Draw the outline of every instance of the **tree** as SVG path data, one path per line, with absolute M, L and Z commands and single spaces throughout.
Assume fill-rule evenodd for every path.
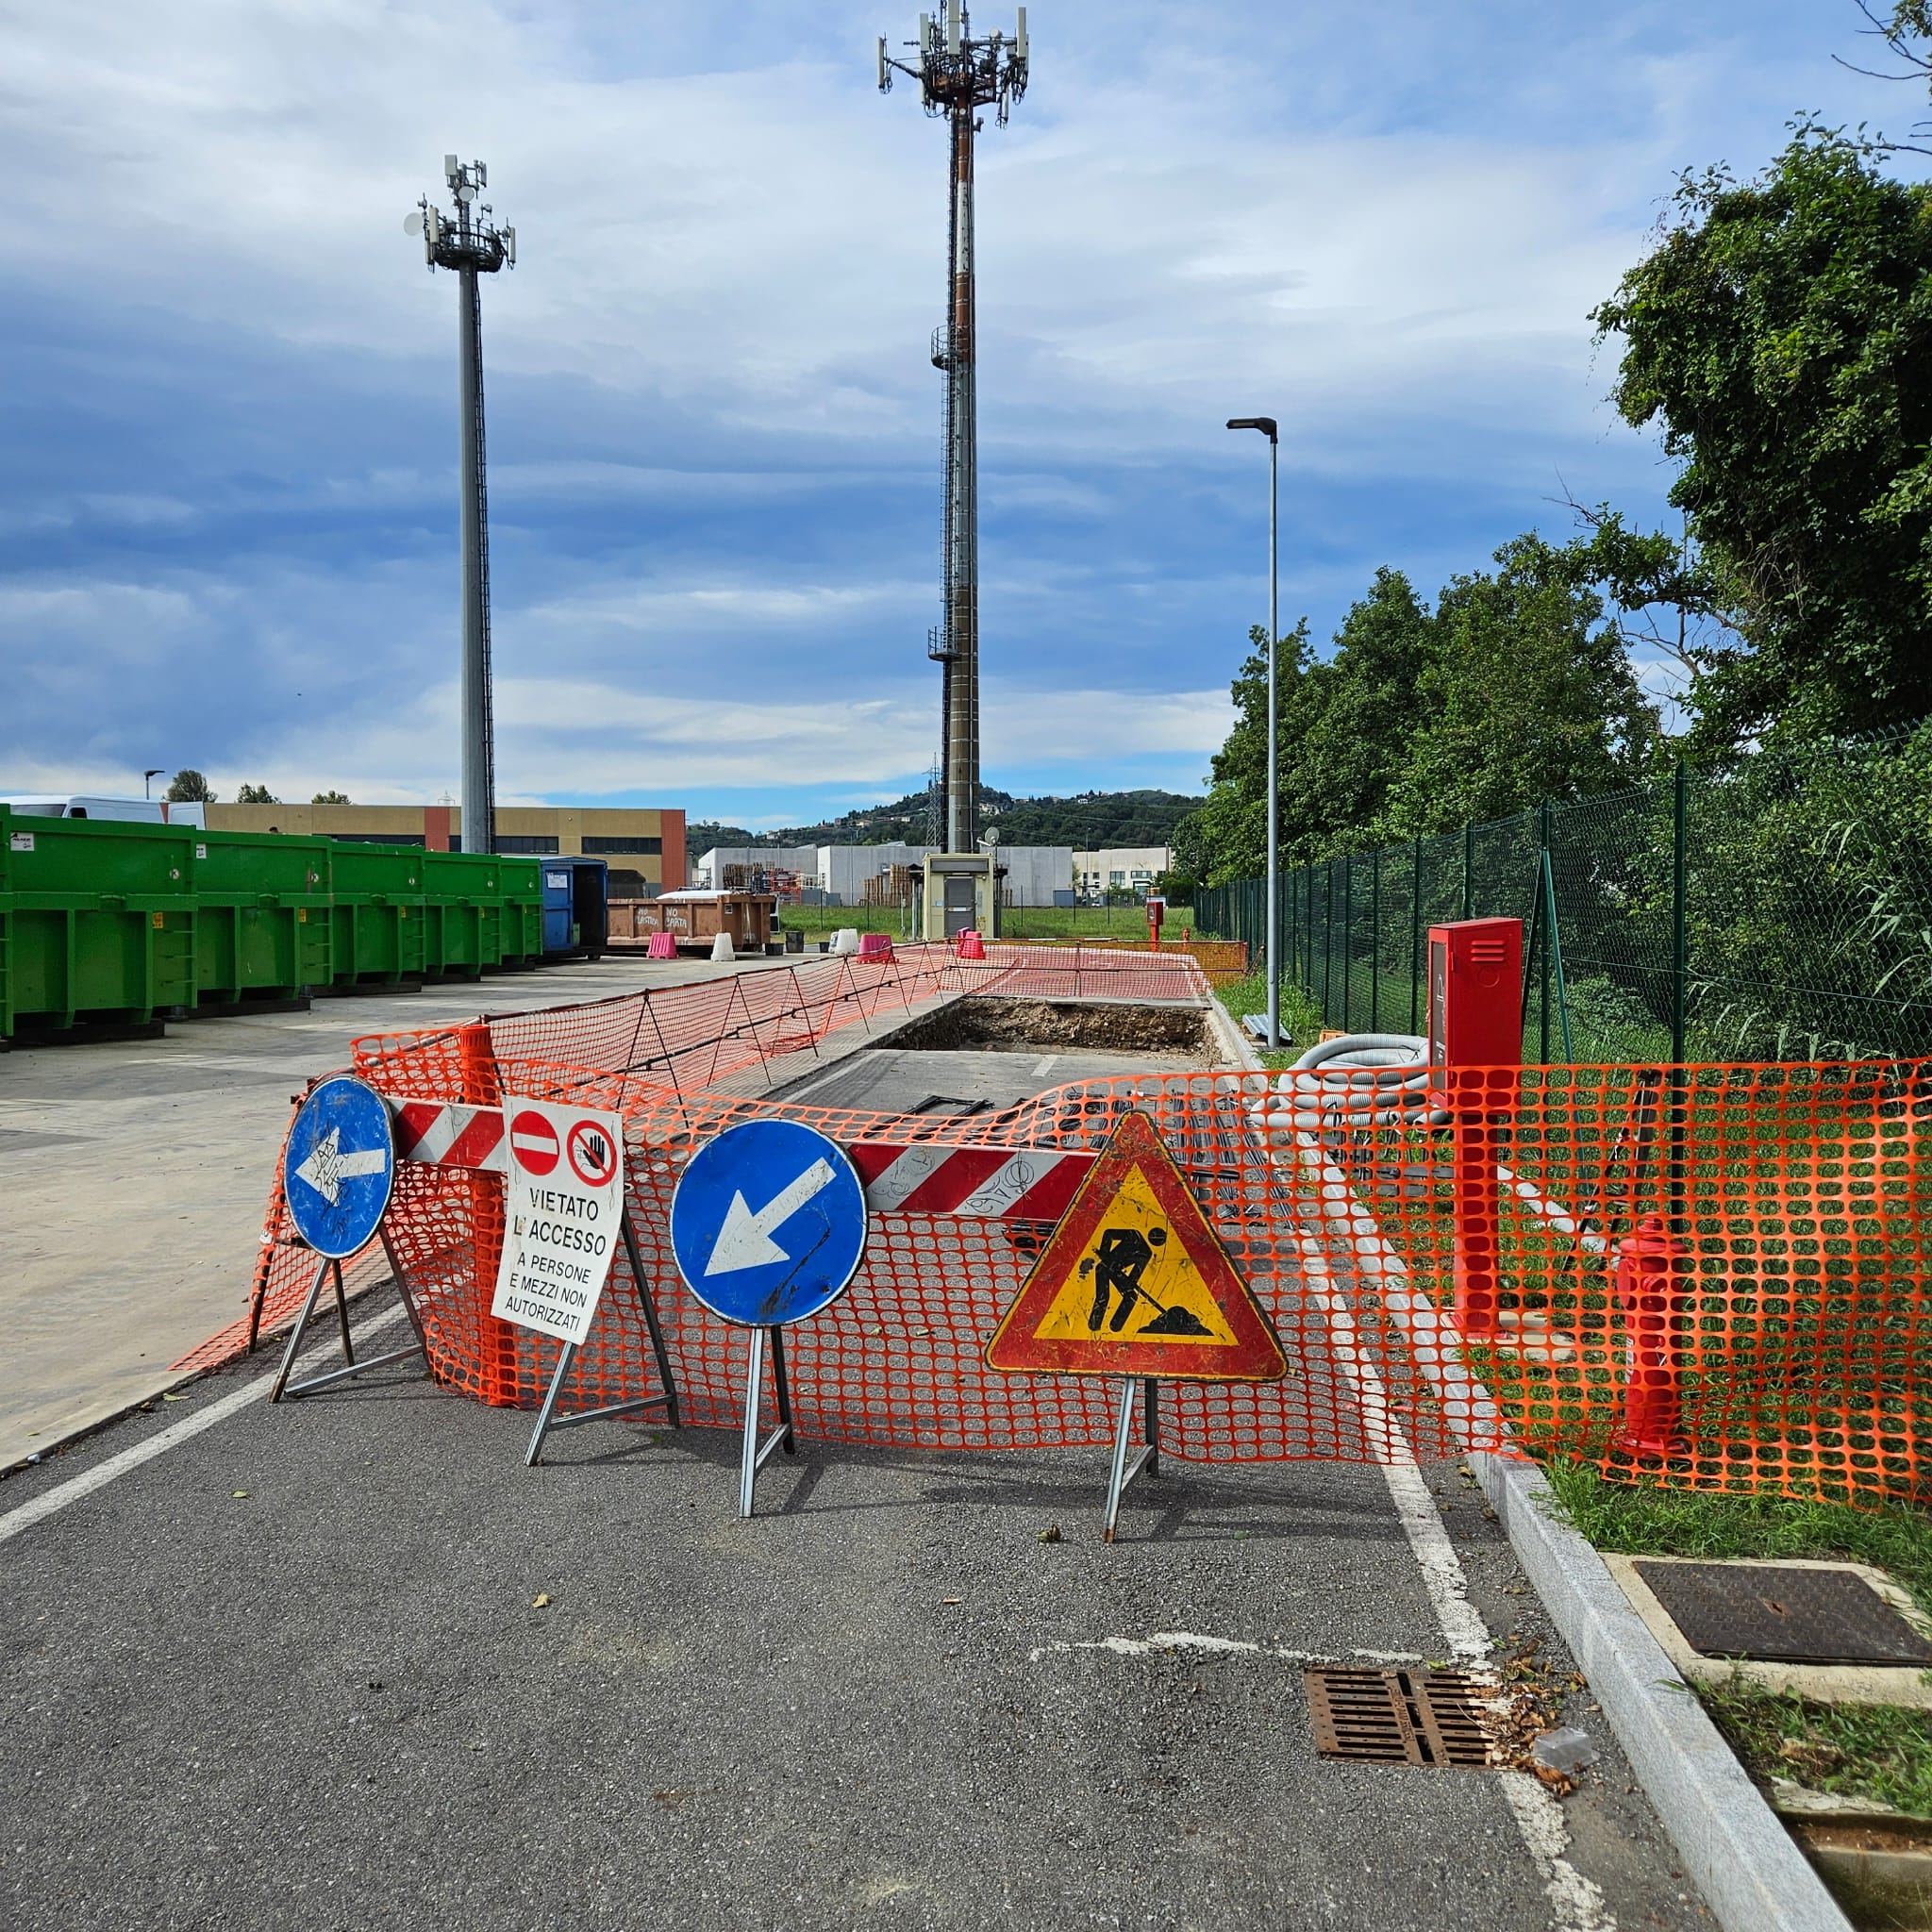
M 1440 834 L 1468 823 L 1511 816 L 1540 802 L 1621 789 L 1639 778 L 1660 732 L 1657 713 L 1641 695 L 1616 625 L 1604 622 L 1603 599 L 1579 581 L 1576 548 L 1559 551 L 1529 533 L 1496 552 L 1497 573 L 1458 576 L 1438 599 L 1432 658 L 1418 679 L 1414 728 L 1403 770 L 1391 786 L 1376 838 Z
M 329 790 L 314 794 L 311 803 L 318 805 L 347 805 L 352 803 L 347 794 L 338 790 Z
M 1733 745 L 1774 729 L 1789 737 L 1869 729 L 1932 712 L 1932 655 L 1924 647 L 1932 601 L 1932 188 L 1884 176 L 1879 145 L 1802 123 L 1774 167 L 1744 184 L 1721 168 L 1681 177 L 1672 225 L 1592 319 L 1625 342 L 1613 399 L 1632 425 L 1658 425 L 1665 450 L 1684 463 L 1672 492 L 1699 551 L 1702 593 L 1737 633 L 1696 647 L 1693 696 L 1705 742 Z M 1909 6 L 1897 18 L 1915 29 Z
M 1211 761 L 1209 792 L 1206 803 L 1175 827 L 1176 843 L 1189 854 L 1188 863 L 1214 884 L 1256 875 L 1264 869 L 1266 834 L 1267 704 L 1266 632 L 1256 625 L 1249 634 L 1250 652 L 1233 679 L 1232 691 L 1237 716 L 1228 737 Z M 1308 669 L 1307 626 L 1304 619 L 1292 633 L 1279 641 L 1276 655 L 1277 705 L 1284 716 Z M 1277 734 L 1277 748 L 1290 742 L 1286 728 Z
M 264 785 L 245 783 L 240 787 L 236 795 L 236 803 L 246 805 L 271 805 L 282 802 Z
M 169 786 L 165 795 L 170 802 L 215 802 L 216 795 L 203 774 L 192 768 L 184 768 L 176 772 Z
M 1402 573 L 1386 567 L 1378 570 L 1369 594 L 1352 607 L 1336 636 L 1336 652 L 1330 662 L 1311 665 L 1296 692 L 1283 756 L 1282 792 L 1283 864 L 1305 864 L 1357 839 L 1361 829 L 1380 818 L 1391 788 L 1408 762 L 1410 744 L 1420 724 L 1419 687 L 1436 653 L 1431 617 Z

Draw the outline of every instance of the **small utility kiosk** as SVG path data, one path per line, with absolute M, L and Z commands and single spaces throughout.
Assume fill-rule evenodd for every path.
M 924 935 L 927 941 L 951 941 L 961 931 L 974 929 L 991 939 L 999 933 L 999 883 L 1006 874 L 992 851 L 969 854 L 928 854 L 924 860 L 922 900 Z

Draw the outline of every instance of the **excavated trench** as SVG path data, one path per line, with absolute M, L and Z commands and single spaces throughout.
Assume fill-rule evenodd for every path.
M 1095 1052 L 1180 1058 L 1202 1065 L 1211 1062 L 1217 1049 L 1206 1011 L 1197 1008 L 970 995 L 909 1024 L 892 1035 L 889 1043 L 894 1050 L 1040 1053 Z

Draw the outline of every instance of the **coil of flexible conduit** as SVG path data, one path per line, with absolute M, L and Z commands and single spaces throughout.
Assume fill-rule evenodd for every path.
M 1365 1033 L 1347 1035 L 1314 1045 L 1275 1080 L 1275 1096 L 1261 1111 L 1266 1126 L 1306 1133 L 1326 1133 L 1384 1124 L 1447 1124 L 1450 1115 L 1428 1105 L 1428 1042 L 1420 1036 Z

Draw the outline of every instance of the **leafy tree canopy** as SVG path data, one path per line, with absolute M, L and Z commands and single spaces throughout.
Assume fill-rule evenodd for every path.
M 237 804 L 251 805 L 269 805 L 282 802 L 264 785 L 245 783 L 239 788 L 236 797 Z
M 1631 783 L 1654 753 L 1659 724 L 1633 676 L 1622 634 L 1589 581 L 1593 566 L 1584 541 L 1557 549 L 1528 534 L 1496 553 L 1497 571 L 1456 577 L 1430 611 L 1400 572 L 1383 569 L 1337 631 L 1332 658 L 1313 659 L 1305 621 L 1276 653 L 1282 865 L 1287 868 L 1394 838 L 1437 833 L 1472 820 L 1507 816 L 1540 801 Z M 1213 763 L 1209 799 L 1175 834 L 1176 863 L 1214 883 L 1261 873 L 1266 850 L 1266 637 L 1257 629 L 1232 687 L 1238 720 Z
M 170 802 L 215 802 L 216 795 L 203 774 L 192 768 L 183 768 L 175 773 L 165 794 Z
M 1721 167 L 1683 176 L 1664 235 L 1592 318 L 1625 342 L 1613 400 L 1630 424 L 1659 425 L 1665 449 L 1684 463 L 1673 491 L 1697 547 L 1694 565 L 1674 560 L 1657 539 L 1601 544 L 1599 562 L 1624 571 L 1619 591 L 1678 598 L 1722 614 L 1736 633 L 1694 648 L 1691 700 L 1705 742 L 1730 744 L 1774 728 L 1787 737 L 1874 728 L 1932 710 L 1932 657 L 1924 647 L 1932 593 L 1932 187 L 1887 178 L 1873 143 L 1803 124 L 1773 167 L 1746 183 Z
M 347 805 L 353 803 L 347 794 L 338 790 L 331 789 L 314 794 L 310 803 L 318 805 Z

